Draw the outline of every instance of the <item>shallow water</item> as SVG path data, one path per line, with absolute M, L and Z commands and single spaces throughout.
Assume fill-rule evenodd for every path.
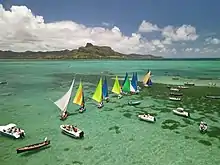
M 8 80 L 8 85 L 0 85 L 0 126 L 12 122 L 17 124 L 26 131 L 27 137 L 22 140 L 15 140 L 4 137 L 0 137 L 0 159 L 1 165 L 73 165 L 110 165 L 114 164 L 119 165 L 140 165 L 144 164 L 161 165 L 220 165 L 220 159 L 219 155 L 220 147 L 220 129 L 219 125 L 220 113 L 220 100 L 215 100 L 205 99 L 204 95 L 220 95 L 220 89 L 216 87 L 203 87 L 210 82 L 214 82 L 219 85 L 220 76 L 218 71 L 220 71 L 220 61 L 145 61 L 25 61 L 0 61 L 0 81 Z M 199 85 L 204 85 L 182 90 L 184 95 L 182 102 L 173 102 L 168 100 L 169 89 L 164 84 L 154 84 L 150 89 L 145 89 L 138 95 L 130 96 L 126 96 L 119 100 L 111 94 L 111 101 L 105 105 L 103 109 L 98 110 L 91 98 L 99 79 L 100 75 L 108 75 L 108 80 L 109 89 L 110 91 L 113 83 L 112 77 L 116 74 L 123 77 L 126 71 L 130 73 L 137 70 L 140 80 L 149 68 L 153 74 L 153 82 L 160 83 L 182 84 L 186 81 L 192 81 Z M 73 77 L 76 77 L 76 83 L 74 87 L 73 94 L 75 94 L 80 78 L 83 82 L 87 111 L 81 115 L 75 110 L 79 107 L 71 103 L 67 109 L 74 114 L 64 122 L 59 120 L 59 110 L 51 101 L 60 98 L 68 89 Z M 41 141 L 47 136 L 51 141 L 51 147 L 37 152 L 32 152 L 21 154 L 16 154 L 16 148 L 29 144 L 36 143 Z M 68 123 L 75 124 L 85 132 L 85 138 L 81 140 L 76 140 L 62 134 L 58 125 Z M 141 113 L 150 113 L 156 116 L 157 120 L 154 124 L 141 121 L 136 116 Z M 185 118 L 173 115 L 172 109 L 181 106 L 191 113 L 191 118 Z M 198 125 L 201 120 L 207 121 L 210 131 L 206 134 L 200 134 L 198 131 Z M 141 100 L 142 104 L 135 106 L 128 106 L 127 104 L 130 99 L 135 100 Z M 172 76 L 180 75 L 180 80 L 172 80 Z

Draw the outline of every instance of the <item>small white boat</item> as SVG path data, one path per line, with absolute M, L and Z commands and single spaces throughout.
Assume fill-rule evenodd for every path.
M 188 89 L 190 87 L 184 86 L 178 86 L 179 89 Z
M 144 115 L 138 115 L 138 117 L 142 120 L 152 122 L 156 122 L 156 118 L 155 117 L 148 114 L 147 115 L 143 114 Z
M 0 133 L 6 136 L 12 137 L 16 139 L 25 137 L 25 133 L 24 130 L 21 129 L 16 126 L 16 124 L 11 123 L 9 124 L 4 126 L 0 126 Z
M 69 125 L 60 125 L 60 127 L 63 133 L 69 136 L 76 138 L 83 138 L 84 136 L 84 132 L 75 126 Z
M 170 88 L 170 92 L 171 91 L 179 92 L 181 90 L 177 88 Z
M 192 82 L 185 82 L 184 85 L 189 86 L 194 86 L 196 85 Z
M 181 98 L 179 97 L 169 97 L 169 100 L 176 101 L 181 101 Z
M 128 104 L 129 105 L 133 106 L 134 105 L 138 105 L 142 102 L 140 101 L 129 101 Z
M 199 126 L 199 129 L 201 133 L 205 133 L 207 131 L 208 127 L 206 123 L 205 122 L 201 122 Z
M 189 117 L 191 115 L 187 112 L 183 110 L 185 109 L 179 107 L 179 108 L 173 110 L 173 113 L 181 116 Z

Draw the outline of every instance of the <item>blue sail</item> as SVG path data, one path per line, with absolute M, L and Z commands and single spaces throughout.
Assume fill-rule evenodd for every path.
M 103 87 L 102 91 L 103 89 L 103 96 L 104 98 L 108 97 L 108 91 L 107 80 L 105 76 Z
M 151 79 L 149 79 L 146 84 L 149 86 L 152 86 L 152 82 Z
M 137 83 L 135 75 L 137 74 L 133 73 L 132 80 L 131 79 L 131 84 L 135 91 L 137 91 Z
M 136 82 L 138 83 L 138 79 L 137 72 L 134 73 L 136 74 L 134 74 Z
M 122 85 L 123 86 L 128 76 L 128 75 L 127 71 L 123 82 Z

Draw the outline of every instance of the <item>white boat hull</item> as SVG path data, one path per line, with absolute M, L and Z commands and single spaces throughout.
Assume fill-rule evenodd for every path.
M 73 130 L 68 130 L 63 127 L 66 125 L 60 125 L 60 129 L 61 129 L 63 133 L 71 137 L 76 138 L 83 138 L 84 136 L 84 132 L 81 130 L 77 128 L 77 132 L 71 131 Z
M 170 92 L 171 91 L 179 92 L 180 90 L 177 88 L 170 88 Z
M 5 136 L 11 137 L 17 139 L 25 137 L 25 133 L 24 130 L 20 129 L 20 132 L 15 132 L 11 131 L 11 132 L 8 131 L 9 129 L 14 127 L 17 128 L 17 126 L 15 124 L 11 123 L 9 124 L 4 126 L 0 126 L 0 133 Z
M 150 122 L 156 122 L 156 118 L 154 116 L 142 115 L 138 115 L 139 119 Z
M 191 115 L 187 112 L 183 111 L 184 112 L 180 112 L 177 110 L 173 110 L 173 113 L 180 116 L 189 117 Z
M 175 97 L 169 97 L 169 100 L 176 101 L 181 101 L 181 98 Z

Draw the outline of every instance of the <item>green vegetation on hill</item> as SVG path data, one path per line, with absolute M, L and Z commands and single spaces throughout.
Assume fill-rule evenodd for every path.
M 112 47 L 104 46 L 95 46 L 90 43 L 87 43 L 85 47 L 81 47 L 77 49 L 71 50 L 56 51 L 40 52 L 34 52 L 30 51 L 22 52 L 2 51 L 0 51 L 0 59 L 162 59 L 162 57 L 158 56 L 149 55 L 131 54 L 123 54 L 115 51 L 110 48 Z

